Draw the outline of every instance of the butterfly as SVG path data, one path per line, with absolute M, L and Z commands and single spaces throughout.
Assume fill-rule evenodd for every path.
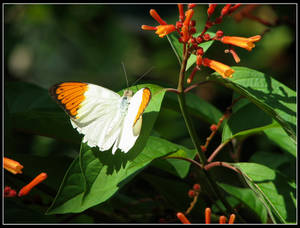
M 151 98 L 151 92 L 149 88 L 143 88 L 139 90 L 133 95 L 133 91 L 128 89 L 124 90 L 123 97 L 109 89 L 91 83 L 75 82 L 64 82 L 53 85 L 49 90 L 51 96 L 65 111 L 69 115 L 72 126 L 80 133 L 84 135 L 83 142 L 88 144 L 88 146 L 93 147 L 98 146 L 101 152 L 111 149 L 113 154 L 119 149 L 123 152 L 127 153 L 134 145 L 140 133 L 142 124 L 142 116 Z

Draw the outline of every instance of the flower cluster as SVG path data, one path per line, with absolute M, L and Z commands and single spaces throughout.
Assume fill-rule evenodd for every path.
M 208 41 L 215 40 L 229 45 L 229 49 L 224 52 L 231 53 L 236 63 L 240 62 L 240 58 L 231 46 L 235 46 L 243 48 L 250 51 L 255 47 L 254 43 L 260 40 L 262 36 L 258 35 L 248 38 L 233 36 L 224 36 L 224 32 L 220 30 L 216 32 L 214 37 L 211 37 L 207 30 L 213 26 L 221 23 L 224 16 L 229 15 L 235 11 L 242 4 L 226 4 L 222 9 L 219 16 L 215 20 L 211 20 L 211 17 L 215 11 L 217 4 L 209 4 L 207 11 L 207 20 L 204 28 L 201 33 L 196 33 L 196 24 L 195 20 L 192 20 L 194 13 L 194 8 L 197 4 L 188 4 L 187 10 L 184 13 L 183 5 L 178 3 L 179 19 L 175 24 L 169 24 L 160 17 L 156 10 L 152 9 L 150 11 L 150 15 L 160 24 L 156 26 L 141 25 L 143 30 L 154 30 L 157 35 L 162 38 L 171 33 L 176 32 L 179 34 L 179 41 L 187 46 L 190 53 L 196 55 L 196 65 L 190 76 L 186 82 L 191 83 L 196 72 L 200 70 L 200 66 L 208 67 L 219 73 L 224 78 L 232 77 L 234 70 L 228 66 L 218 61 L 210 59 L 204 56 L 205 53 L 203 49 L 200 45 L 201 44 Z
M 14 197 L 18 195 L 20 197 L 27 195 L 31 190 L 34 187 L 38 184 L 45 180 L 47 178 L 47 174 L 43 172 L 37 176 L 28 184 L 26 186 L 22 187 L 18 194 L 17 194 L 15 190 L 8 186 L 7 185 L 4 189 L 4 197 Z M 15 160 L 4 157 L 3 160 L 3 165 L 6 170 L 14 174 L 20 174 L 22 173 L 23 165 L 16 161 Z
M 191 224 L 191 223 L 186 217 L 184 213 L 180 212 L 179 211 L 176 215 L 179 220 L 184 224 Z M 205 224 L 211 224 L 211 210 L 210 208 L 206 208 L 205 211 Z M 219 219 L 219 224 L 226 224 L 227 219 L 226 216 L 220 216 Z M 231 214 L 229 218 L 228 224 L 233 224 L 235 220 L 235 214 Z

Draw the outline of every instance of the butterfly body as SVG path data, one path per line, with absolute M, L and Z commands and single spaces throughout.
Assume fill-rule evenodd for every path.
M 71 125 L 80 133 L 84 135 L 83 142 L 87 142 L 90 147 L 98 146 L 101 151 L 105 151 L 112 148 L 112 154 L 118 149 L 126 153 L 133 147 L 140 133 L 142 122 L 142 115 L 150 100 L 151 96 L 151 91 L 147 88 L 143 88 L 137 91 L 133 96 L 132 90 L 125 90 L 122 97 L 118 94 L 110 90 L 103 87 L 88 83 L 74 82 L 64 82 L 52 86 L 49 91 L 54 100 L 63 108 L 70 117 Z

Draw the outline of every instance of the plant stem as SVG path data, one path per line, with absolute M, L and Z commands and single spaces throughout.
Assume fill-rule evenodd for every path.
M 204 165 L 208 162 L 204 154 L 201 149 L 201 145 L 198 139 L 198 137 L 196 131 L 188 114 L 185 101 L 185 95 L 183 85 L 183 83 L 187 61 L 189 57 L 189 54 L 186 47 L 185 43 L 184 46 L 183 56 L 179 77 L 178 86 L 177 90 L 178 92 L 178 99 L 180 108 L 186 125 L 192 141 L 199 155 L 200 160 L 203 166 Z
M 190 136 L 196 150 L 199 156 L 200 161 L 203 167 L 207 164 L 207 160 L 203 152 L 202 153 L 201 145 L 199 140 L 195 129 L 191 119 L 188 113 L 185 100 L 184 85 L 183 87 L 186 67 L 188 58 L 190 57 L 186 44 L 184 44 L 183 49 L 183 56 L 181 66 L 178 83 L 177 92 L 178 100 L 180 108 L 186 125 Z M 233 210 L 233 209 L 222 195 L 218 188 L 217 184 L 213 181 L 210 175 L 206 170 L 202 169 L 206 177 L 209 187 L 215 196 L 220 199 L 223 204 L 227 210 L 231 213 L 236 213 L 239 218 L 241 217 L 239 216 L 238 216 L 237 212 Z

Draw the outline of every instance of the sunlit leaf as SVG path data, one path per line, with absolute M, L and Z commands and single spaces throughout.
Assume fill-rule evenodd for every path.
M 296 193 L 296 190 L 294 186 L 293 181 L 284 176 L 279 172 L 268 167 L 260 164 L 252 163 L 235 163 L 231 165 L 233 165 L 241 170 L 246 181 L 251 189 L 254 191 L 265 206 L 274 222 L 279 221 L 282 223 L 294 223 L 296 218 L 296 207 L 295 202 L 293 199 Z
M 248 68 L 242 67 L 232 67 L 235 71 L 232 78 L 225 79 L 220 76 L 216 73 L 212 74 L 210 79 L 219 82 L 232 89 L 239 94 L 244 96 L 277 121 L 284 129 L 290 137 L 294 140 L 296 139 L 296 93 L 292 90 L 283 84 L 271 77 L 265 74 Z
M 182 147 L 159 138 L 150 136 L 147 144 L 143 151 L 133 160 L 121 165 L 116 170 L 116 158 L 106 152 L 100 152 L 93 148 L 88 147 L 86 144 L 82 144 L 80 156 L 73 161 L 66 174 L 55 199 L 51 206 L 47 212 L 48 214 L 65 213 L 78 213 L 107 200 L 126 183 L 131 180 L 134 176 L 149 164 L 155 159 L 177 151 L 182 149 Z

